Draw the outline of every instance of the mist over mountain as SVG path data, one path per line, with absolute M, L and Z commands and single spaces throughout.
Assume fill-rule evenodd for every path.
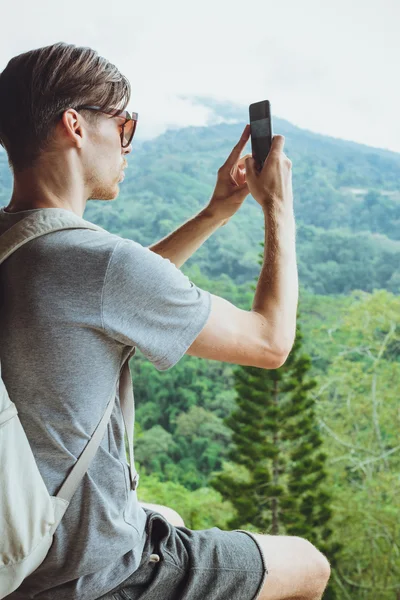
M 318 134 L 300 128 L 285 120 L 273 116 L 273 131 L 285 136 L 285 152 L 293 164 L 293 185 L 300 283 L 313 294 L 346 294 L 355 289 L 370 291 L 377 288 L 384 288 L 395 293 L 400 293 L 400 154 Z M 110 201 L 89 201 L 83 217 L 113 232 L 148 246 L 165 236 L 205 206 L 213 191 L 218 171 L 239 139 L 248 118 L 247 107 L 200 96 L 185 97 L 210 109 L 207 126 L 168 129 L 164 134 L 147 141 L 134 140 L 132 153 L 126 157 L 129 165 L 117 199 Z M 264 239 L 264 222 L 261 206 L 249 195 L 241 208 L 229 223 L 215 232 L 182 268 L 190 270 L 195 263 L 208 278 L 217 279 L 225 274 L 237 284 L 253 281 L 260 271 L 259 261 L 260 244 Z M 12 178 L 5 153 L 0 149 L 0 205 L 8 204 L 12 189 Z M 251 153 L 250 140 L 243 153 Z

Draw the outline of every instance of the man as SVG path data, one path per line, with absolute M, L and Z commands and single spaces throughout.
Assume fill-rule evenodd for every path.
M 250 133 L 248 127 L 219 172 L 216 187 L 209 202 L 197 216 L 150 248 L 112 234 L 87 230 L 57 231 L 30 241 L 13 254 L 1 267 L 0 356 L 4 382 L 16 406 L 42 476 L 51 495 L 56 493 L 85 447 L 101 417 L 126 356 L 136 345 L 158 370 L 170 369 L 184 354 L 273 370 L 284 363 L 294 342 L 298 291 L 291 171 L 291 164 L 283 152 L 284 138 L 276 135 L 262 172 L 257 174 L 251 157 L 240 158 Z M 11 595 L 10 599 L 83 600 L 126 598 L 145 600 L 241 600 L 320 599 L 329 577 L 329 562 L 310 542 L 297 537 L 258 535 L 242 531 L 190 530 L 161 510 L 139 505 L 135 490 L 130 489 L 120 405 L 117 400 L 107 430 L 93 461 L 55 533 L 51 549 L 40 567 Z M 0 209 L 0 234 L 31 213 L 61 208 L 82 216 L 88 199 L 110 201 L 117 197 L 137 118 L 124 111 L 130 99 L 130 84 L 115 67 L 91 49 L 60 43 L 15 56 L 0 75 L 0 138 L 15 178 L 9 206 Z M 228 222 L 250 192 L 263 209 L 266 232 L 264 260 L 251 311 L 242 310 L 196 286 L 178 269 L 216 229 Z

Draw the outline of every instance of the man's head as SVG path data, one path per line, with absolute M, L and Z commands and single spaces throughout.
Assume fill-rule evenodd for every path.
M 65 187 L 76 190 L 77 186 L 87 198 L 112 199 L 117 195 L 122 168 L 126 166 L 125 154 L 131 151 L 130 143 L 124 148 L 134 130 L 135 121 L 126 122 L 126 107 L 129 101 L 131 90 L 129 82 L 116 67 L 90 48 L 60 42 L 15 56 L 0 74 L 0 143 L 7 150 L 9 164 L 16 180 L 24 180 L 47 174 L 51 188 L 51 177 L 57 178 L 56 185 L 63 176 Z M 80 107 L 98 107 L 88 109 Z

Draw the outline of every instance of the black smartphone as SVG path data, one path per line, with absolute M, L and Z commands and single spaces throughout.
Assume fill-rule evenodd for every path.
M 249 113 L 251 133 L 251 138 L 252 156 L 255 161 L 257 170 L 260 172 L 271 147 L 273 133 L 272 132 L 272 122 L 270 102 L 266 100 L 258 102 L 254 103 L 249 106 Z

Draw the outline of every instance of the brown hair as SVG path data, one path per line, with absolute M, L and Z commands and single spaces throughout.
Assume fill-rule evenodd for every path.
M 34 165 L 41 153 L 48 145 L 55 125 L 65 110 L 83 105 L 96 105 L 104 110 L 115 109 L 124 110 L 129 102 L 131 91 L 130 83 L 119 71 L 116 67 L 92 49 L 59 42 L 52 45 L 32 50 L 12 58 L 0 75 L 0 144 L 7 150 L 9 166 L 15 173 Z M 96 122 L 97 112 L 85 111 L 88 119 L 92 122 Z

